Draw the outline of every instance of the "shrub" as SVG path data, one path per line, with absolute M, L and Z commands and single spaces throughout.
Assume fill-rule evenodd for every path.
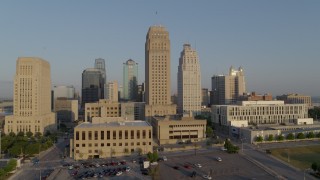
M 288 140 L 294 140 L 294 136 L 293 133 L 289 133 L 286 138 Z
M 284 140 L 284 136 L 282 135 L 283 134 L 279 135 L 277 139 L 279 140 L 277 141 L 283 141 Z
M 297 139 L 305 139 L 305 135 L 304 134 L 300 132 L 300 133 L 297 134 Z
M 263 141 L 263 137 L 261 136 L 257 136 L 256 139 L 257 142 L 262 142 Z

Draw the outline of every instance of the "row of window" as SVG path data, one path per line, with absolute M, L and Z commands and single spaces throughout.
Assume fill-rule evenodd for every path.
M 110 147 L 111 145 L 112 144 L 113 147 L 120 146 L 129 146 L 129 143 L 106 143 L 102 143 L 101 142 L 100 147 Z M 130 146 L 134 146 L 147 145 L 147 144 L 151 145 L 151 142 L 135 142 L 137 143 L 132 142 L 131 141 Z M 94 144 L 90 143 L 89 142 L 88 147 L 99 147 L 99 144 L 97 143 Z M 81 145 L 81 147 L 87 147 L 85 146 L 88 145 L 84 143 L 82 144 L 76 144 L 75 147 L 80 147 L 80 146 Z
M 130 139 L 141 139 L 139 138 L 146 139 L 147 137 L 147 130 L 114 130 L 112 131 L 81 131 L 81 140 L 87 140 L 85 139 L 92 140 L 105 140 L 105 136 L 107 140 L 114 139 L 129 139 L 130 136 Z M 76 140 L 80 140 L 80 131 L 76 131 Z M 151 139 L 151 130 L 148 130 L 148 138 Z

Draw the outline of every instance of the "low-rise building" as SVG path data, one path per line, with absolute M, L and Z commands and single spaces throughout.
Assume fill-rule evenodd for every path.
M 304 104 L 285 104 L 284 101 L 242 101 L 241 104 L 235 105 L 214 105 L 210 108 L 212 108 L 212 121 L 219 126 L 231 126 L 231 123 L 239 125 L 239 123 L 234 123 L 234 121 L 248 121 L 243 125 L 240 123 L 240 127 L 246 127 L 246 124 L 250 125 L 251 124 L 271 124 L 294 123 L 294 119 L 301 119 L 308 118 L 308 107 Z
M 309 108 L 313 105 L 312 104 L 311 96 L 309 96 L 298 94 L 286 94 L 284 95 L 275 97 L 278 99 L 276 100 L 282 100 L 287 104 L 306 104 Z
M 102 158 L 120 156 L 128 155 L 133 153 L 144 154 L 152 151 L 152 128 L 148 122 L 142 121 L 116 121 L 118 122 L 96 123 L 85 122 L 75 127 L 74 132 L 74 139 L 70 139 L 70 152 L 70 156 L 76 160 L 96 158 Z
M 166 144 L 175 144 L 181 142 L 196 142 L 205 140 L 206 136 L 205 131 L 206 133 L 206 129 L 207 121 L 205 120 L 197 120 L 192 117 L 185 117 L 179 118 L 175 116 L 154 116 L 151 121 L 151 122 L 153 129 L 154 134 L 157 139 L 159 144 L 161 145 Z
M 244 94 L 238 97 L 238 101 L 272 101 L 273 99 L 272 95 L 268 93 L 263 95 L 256 94 L 256 92 L 252 92 L 251 94 Z
M 59 98 L 55 100 L 54 106 L 54 110 L 56 113 L 58 122 L 63 123 L 67 122 L 65 123 L 73 122 L 77 120 L 78 120 L 78 100 L 74 100 L 65 98 Z

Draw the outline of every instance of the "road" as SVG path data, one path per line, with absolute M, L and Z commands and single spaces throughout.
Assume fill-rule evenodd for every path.
M 62 161 L 60 156 L 64 153 L 65 146 L 69 143 L 69 141 L 61 138 L 58 141 L 54 146 L 45 152 L 41 153 L 40 157 L 39 158 L 39 164 L 35 165 L 34 166 L 32 162 L 24 164 L 21 168 L 17 173 L 10 177 L 10 180 L 39 180 L 40 178 L 40 173 L 44 173 L 45 171 L 49 169 L 53 169 L 53 170 L 61 166 L 61 161 Z

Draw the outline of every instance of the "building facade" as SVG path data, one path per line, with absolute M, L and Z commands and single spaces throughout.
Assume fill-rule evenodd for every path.
M 135 101 L 137 100 L 138 90 L 137 92 L 138 80 L 138 63 L 137 63 L 131 59 L 130 59 L 125 62 L 127 63 L 123 63 L 123 98 L 124 100 Z
M 82 97 L 81 95 L 82 101 L 82 107 L 84 107 L 85 103 L 97 102 L 98 100 L 103 98 L 102 97 L 101 92 L 104 86 L 104 82 L 101 71 L 98 69 L 93 68 L 89 68 L 85 70 L 84 70 L 82 74 Z
M 185 117 L 179 118 L 167 116 L 156 116 L 152 118 L 151 123 L 153 130 L 155 138 L 157 138 L 159 145 L 168 144 L 176 144 L 182 142 L 197 142 L 202 141 L 206 139 L 206 133 L 205 135 L 207 121 L 205 120 L 195 120 L 194 118 L 190 117 Z
M 195 115 L 200 114 L 201 110 L 201 75 L 199 59 L 196 50 L 192 49 L 190 44 L 183 44 L 183 50 L 181 53 L 179 61 L 177 82 L 178 86 L 178 104 L 177 102 L 178 109 L 178 113 L 182 114 L 191 112 Z
M 212 111 L 212 122 L 220 126 L 232 126 L 230 125 L 238 126 L 242 124 L 244 127 L 251 124 L 275 124 L 290 123 L 294 123 L 295 119 L 301 119 L 308 118 L 308 110 L 306 104 L 286 104 L 282 101 L 243 101 L 238 105 L 214 105 L 211 107 Z M 240 121 L 242 123 L 236 123 Z
M 285 103 L 290 104 L 305 104 L 309 107 L 313 106 L 312 105 L 312 103 L 311 96 L 309 96 L 298 94 L 288 94 L 284 95 L 275 97 L 278 99 L 276 100 L 283 100 Z
M 153 151 L 152 146 L 152 128 L 147 122 L 143 121 L 124 121 L 120 122 L 94 123 L 85 122 L 75 127 L 74 132 L 74 139 L 70 139 L 70 152 L 75 152 L 69 155 L 76 160 L 98 158 L 103 158 L 121 156 L 133 154 L 145 154 Z
M 205 108 L 208 107 L 209 103 L 209 92 L 207 88 L 202 88 L 201 93 L 201 106 Z
M 56 114 L 51 112 L 51 85 L 50 64 L 46 61 L 40 58 L 32 57 L 21 57 L 17 59 L 16 70 L 16 74 L 14 80 L 14 97 L 13 104 L 14 108 L 13 115 L 9 116 L 6 116 L 5 121 L 5 130 L 4 128 L 6 134 L 12 132 L 16 133 L 21 132 L 31 132 L 34 134 L 38 132 L 43 134 L 47 131 L 56 131 Z
M 59 98 L 55 100 L 54 112 L 56 112 L 58 122 L 61 123 L 68 123 L 73 122 L 78 120 L 78 100 L 74 100 L 65 98 Z
M 255 94 L 257 93 L 253 92 L 250 94 L 245 94 L 241 95 L 238 97 L 238 101 L 272 101 L 273 99 L 272 95 L 268 93 L 263 95 Z
M 53 90 L 54 92 L 54 99 L 63 98 L 74 99 L 75 97 L 75 88 L 72 86 L 54 86 Z
M 237 101 L 239 96 L 245 93 L 246 91 L 245 78 L 243 69 L 240 66 L 238 70 L 236 70 L 231 66 L 229 71 L 229 75 L 214 75 L 212 78 L 212 98 L 211 105 L 222 105 L 235 104 Z
M 104 84 L 106 84 L 107 82 L 106 68 L 105 63 L 105 59 L 99 58 L 95 59 L 95 61 L 94 68 L 100 70 L 102 78 L 102 82 L 103 84 L 102 84 L 100 92 L 101 92 L 100 97 L 101 95 L 101 99 L 105 98 L 104 93 L 106 89 L 105 88 Z
M 151 26 L 148 31 L 146 38 L 145 47 L 145 79 L 146 77 L 145 89 L 146 113 L 149 112 L 146 117 L 149 121 L 151 117 L 155 115 L 167 115 L 165 114 L 160 114 L 163 112 L 162 109 L 167 109 L 167 113 L 168 112 L 176 112 L 176 106 L 171 104 L 171 83 L 170 79 L 171 75 L 170 68 L 170 44 L 169 33 L 164 26 Z M 157 111 L 159 107 L 161 110 Z
M 118 102 L 118 82 L 116 81 L 111 81 L 113 82 L 109 82 L 107 88 L 107 97 L 104 99 L 107 99 L 113 102 Z

